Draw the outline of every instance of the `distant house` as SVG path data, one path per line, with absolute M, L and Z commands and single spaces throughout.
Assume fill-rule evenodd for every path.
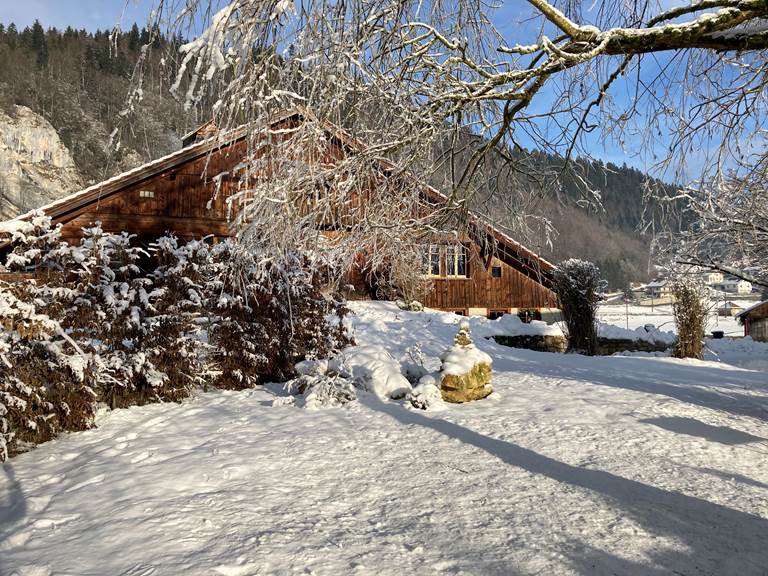
M 207 237 L 212 243 L 231 236 L 231 212 L 238 210 L 238 205 L 229 201 L 242 185 L 236 171 L 247 153 L 247 131 L 242 128 L 219 134 L 215 125 L 211 121 L 184 136 L 182 149 L 51 203 L 40 208 L 56 224 L 62 224 L 62 238 L 71 243 L 79 242 L 83 228 L 99 221 L 106 232 L 131 232 L 137 244 L 147 244 L 168 231 L 183 239 Z M 422 244 L 423 261 L 413 262 L 413 271 L 431 279 L 431 288 L 423 299 L 423 305 L 464 315 L 483 315 L 495 317 L 505 314 L 525 314 L 537 318 L 557 307 L 557 299 L 552 289 L 553 265 L 481 218 L 472 216 L 467 229 L 434 237 L 429 244 Z M 339 127 L 327 124 L 325 145 L 330 159 L 358 153 L 364 146 Z M 310 113 L 300 107 L 270 118 L 269 123 L 274 133 L 287 140 Z M 348 272 L 346 284 L 354 286 L 357 297 L 378 297 L 362 254 L 361 263 Z M 426 183 L 417 181 L 426 210 L 444 205 L 449 199 Z M 324 234 L 343 233 L 343 220 L 324 224 Z M 362 202 L 376 191 L 363 191 L 357 201 Z M 388 177 L 393 170 L 382 164 L 382 174 Z M 9 249 L 7 239 L 0 243 L 0 251 Z M 217 178 L 221 184 L 217 193 Z
M 743 307 L 732 301 L 726 301 L 723 305 L 718 307 L 717 312 L 718 316 L 730 317 L 738 315 L 739 313 L 743 311 Z
M 711 284 L 712 288 L 726 293 L 735 294 L 750 294 L 752 290 L 752 284 L 748 281 L 732 277 L 727 277 L 721 281 Z
M 655 280 L 645 285 L 645 294 L 647 298 L 660 299 L 671 297 L 672 291 L 670 283 L 666 280 Z
M 710 285 L 719 283 L 723 283 L 724 277 L 721 272 L 713 271 L 706 271 L 701 273 L 701 279 L 705 284 Z
M 736 316 L 739 322 L 744 325 L 744 332 L 745 336 L 751 336 L 754 340 L 759 341 L 768 342 L 768 300 L 764 300 L 742 311 Z

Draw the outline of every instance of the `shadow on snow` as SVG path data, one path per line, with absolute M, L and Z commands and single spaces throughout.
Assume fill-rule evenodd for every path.
M 396 404 L 384 403 L 366 395 L 359 400 L 368 407 L 382 412 L 407 425 L 419 425 L 487 452 L 509 465 L 549 478 L 561 483 L 598 493 L 644 527 L 649 534 L 668 537 L 686 548 L 656 550 L 650 566 L 621 558 L 606 551 L 578 544 L 568 545 L 571 560 L 584 574 L 611 573 L 611 568 L 627 574 L 667 574 L 672 566 L 690 568 L 678 574 L 729 573 L 764 575 L 768 560 L 765 536 L 768 532 L 768 520 L 698 498 L 652 486 L 603 471 L 572 466 L 512 443 L 483 435 L 465 427 L 442 419 L 429 417 Z

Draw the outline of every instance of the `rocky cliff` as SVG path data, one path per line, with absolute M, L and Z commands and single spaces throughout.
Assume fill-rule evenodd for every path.
M 41 116 L 24 106 L 15 106 L 12 116 L 0 111 L 0 219 L 5 220 L 66 195 L 83 187 L 83 179 L 76 166 L 70 153 L 51 124 Z

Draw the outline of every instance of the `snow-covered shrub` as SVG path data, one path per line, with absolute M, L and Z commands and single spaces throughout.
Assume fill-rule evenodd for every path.
M 90 370 L 89 361 L 72 341 L 64 337 L 58 321 L 39 311 L 35 305 L 43 300 L 33 297 L 39 289 L 34 280 L 24 280 L 16 283 L 0 285 L 0 322 L 3 328 L 0 332 L 0 461 L 35 444 L 49 440 L 64 430 L 83 430 L 93 426 L 95 411 L 95 394 L 86 382 Z
M 157 266 L 151 274 L 153 283 L 150 298 L 151 305 L 145 321 L 146 327 L 140 345 L 155 369 L 162 376 L 163 382 L 158 391 L 164 400 L 178 400 L 186 397 L 195 383 L 202 384 L 198 375 L 203 372 L 203 343 L 200 335 L 201 327 L 198 322 L 205 305 L 205 274 L 211 258 L 210 249 L 206 243 L 195 240 L 181 244 L 174 236 L 166 236 L 156 240 L 151 249 Z
M 691 278 L 681 278 L 673 283 L 672 292 L 674 298 L 673 311 L 677 334 L 677 342 L 672 355 L 678 358 L 693 358 L 702 359 L 704 347 L 704 337 L 706 325 L 707 311 L 705 304 L 706 293 L 702 284 Z
M 111 408 L 151 402 L 157 399 L 156 389 L 162 386 L 163 378 L 153 366 L 141 349 L 141 340 L 146 332 L 145 318 L 152 307 L 149 298 L 151 280 L 144 276 L 138 265 L 138 260 L 147 253 L 131 244 L 132 237 L 128 233 L 114 234 L 105 232 L 98 225 L 83 230 L 84 234 L 76 254 L 80 265 L 74 272 L 62 322 L 64 326 L 85 350 L 97 357 L 99 366 L 94 372 L 94 388 L 98 390 L 99 395 Z
M 439 378 L 431 374 L 427 374 L 421 378 L 419 382 L 413 389 L 407 398 L 411 405 L 418 409 L 429 410 L 441 409 L 445 407 L 439 385 Z
M 270 258 L 234 242 L 223 242 L 212 248 L 200 241 L 182 243 L 172 237 L 159 238 L 151 247 L 152 255 L 137 247 L 131 235 L 106 233 L 99 225 L 86 229 L 79 245 L 71 246 L 61 240 L 59 227 L 51 228 L 49 218 L 38 216 L 7 231 L 16 239 L 6 267 L 34 273 L 0 286 L 0 425 L 0 458 L 51 438 L 62 430 L 80 430 L 92 426 L 97 402 L 104 402 L 113 408 L 162 401 L 177 401 L 187 396 L 203 375 L 214 374 L 214 385 L 227 388 L 247 388 L 267 378 L 284 380 L 294 375 L 294 363 L 304 358 L 329 357 L 333 352 L 350 343 L 343 320 L 347 310 L 335 292 L 328 291 L 321 279 L 330 272 L 311 254 L 296 254 L 279 260 L 288 266 L 262 266 Z M 344 402 L 353 394 L 353 384 L 341 377 L 323 377 L 307 384 L 309 403 Z M 139 261 L 155 263 L 151 271 L 141 270 Z
M 274 375 L 281 379 L 293 375 L 296 362 L 306 358 L 327 358 L 340 349 L 352 343 L 347 334 L 344 319 L 349 311 L 344 301 L 335 290 L 329 290 L 325 279 L 334 273 L 323 259 L 313 254 L 295 252 L 285 259 L 287 267 L 271 270 L 267 285 L 272 297 L 271 305 L 281 328 L 281 349 L 275 365 L 276 371 Z
M 12 247 L 6 258 L 4 265 L 8 270 L 20 272 L 27 271 L 33 271 L 47 279 L 49 274 L 65 272 L 71 263 L 72 248 L 61 240 L 61 224 L 52 228 L 50 217 L 38 211 L 27 221 L 12 221 L 14 225 L 6 232 Z
M 416 300 L 413 300 L 408 303 L 402 300 L 397 300 L 396 305 L 402 310 L 414 312 L 424 312 L 424 305 L 420 302 Z
M 340 406 L 356 400 L 359 385 L 345 364 L 342 355 L 330 359 L 301 361 L 294 366 L 298 376 L 286 382 L 284 387 L 286 391 L 301 399 L 303 407 L 311 409 Z
M 219 243 L 213 250 L 212 272 L 206 288 L 212 299 L 209 309 L 212 318 L 209 333 L 213 362 L 216 374 L 213 384 L 218 387 L 236 389 L 252 387 L 265 379 L 284 380 L 293 376 L 295 363 L 307 357 L 328 357 L 335 350 L 349 342 L 343 320 L 347 310 L 341 299 L 323 293 L 322 269 L 312 262 L 309 255 L 296 254 L 282 257 L 287 266 L 278 267 L 260 266 L 257 261 L 260 254 L 233 241 Z
M 252 255 L 236 242 L 227 241 L 216 245 L 212 252 L 212 260 L 207 275 L 206 289 L 208 300 L 207 310 L 210 315 L 209 338 L 214 377 L 212 384 L 217 387 L 236 390 L 249 388 L 259 384 L 261 376 L 271 374 L 273 370 L 272 360 L 280 347 L 279 326 L 267 311 L 271 301 L 271 295 L 264 290 L 256 274 Z
M 593 263 L 577 259 L 570 259 L 562 262 L 555 270 L 553 288 L 558 297 L 564 320 L 566 325 L 569 351 L 592 355 L 596 353 L 597 337 L 597 329 L 596 314 L 599 300 L 600 280 L 600 272 L 597 266 Z
M 412 388 L 410 383 L 402 373 L 401 365 L 384 347 L 375 345 L 349 347 L 342 351 L 343 362 L 358 383 L 360 388 L 370 391 L 382 400 L 403 398 L 410 392 Z
M 405 352 L 405 356 L 406 360 L 402 362 L 402 372 L 411 384 L 415 384 L 430 371 L 424 366 L 427 359 L 419 343 L 407 348 Z

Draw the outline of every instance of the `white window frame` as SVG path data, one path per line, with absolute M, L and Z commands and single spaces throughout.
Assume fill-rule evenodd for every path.
M 423 250 L 423 257 L 421 269 L 423 276 L 434 278 L 441 276 L 441 248 L 439 244 L 425 244 Z M 437 269 L 435 274 L 435 263 Z
M 466 245 L 460 243 L 458 244 L 450 244 L 446 246 L 445 257 L 445 276 L 451 278 L 468 278 L 468 251 Z M 463 273 L 459 272 L 459 264 L 463 259 Z

